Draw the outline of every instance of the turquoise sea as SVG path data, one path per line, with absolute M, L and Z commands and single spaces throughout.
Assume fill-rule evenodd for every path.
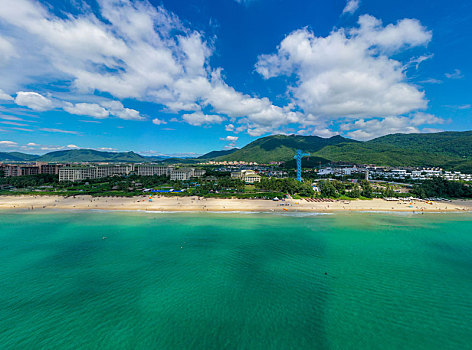
M 43 211 L 0 212 L 0 349 L 442 349 L 472 349 L 472 214 L 390 214 L 368 213 L 323 215 L 229 214 Z

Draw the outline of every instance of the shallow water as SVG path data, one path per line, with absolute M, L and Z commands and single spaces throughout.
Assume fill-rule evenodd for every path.
M 320 215 L 136 213 L 124 212 L 24 212 L 0 212 L 0 347 L 7 349 L 380 349 L 466 349 L 472 344 L 472 216 L 468 214 L 344 214 Z

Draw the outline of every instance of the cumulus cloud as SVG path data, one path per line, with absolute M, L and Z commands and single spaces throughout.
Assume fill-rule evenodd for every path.
M 220 138 L 220 140 L 225 141 L 236 141 L 240 138 L 239 137 L 233 136 L 228 136 Z
M 1 89 L 0 90 L 0 101 L 13 101 L 14 99 L 13 97 L 7 94 Z
M 110 114 L 117 116 L 119 118 L 126 120 L 145 120 L 145 117 L 141 116 L 139 112 L 138 111 L 133 109 L 125 108 L 121 102 L 117 101 L 107 101 L 100 103 L 103 107 L 107 108 Z
M 348 0 L 346 5 L 344 9 L 343 10 L 343 14 L 347 14 L 346 13 L 350 14 L 354 14 L 358 9 L 360 4 L 360 0 Z
M 427 107 L 427 102 L 423 92 L 413 85 L 408 83 L 401 63 L 388 56 L 410 47 L 425 45 L 431 40 L 431 33 L 416 20 L 406 19 L 384 27 L 379 19 L 366 15 L 359 17 L 359 26 L 348 31 L 341 29 L 335 30 L 326 37 L 318 37 L 306 28 L 293 32 L 282 41 L 275 55 L 260 55 L 255 69 L 266 79 L 278 76 L 295 76 L 298 82 L 288 88 L 296 103 L 306 112 L 305 121 L 322 116 L 333 119 L 343 117 L 389 116 L 402 114 Z
M 21 106 L 25 106 L 36 111 L 44 111 L 52 109 L 53 107 L 52 101 L 38 93 L 34 92 L 30 92 L 18 91 L 15 99 L 15 103 Z
M 97 104 L 85 103 L 76 103 L 78 104 L 65 103 L 64 110 L 71 114 L 91 116 L 92 117 L 100 119 L 106 118 L 109 116 L 109 112 L 102 107 Z
M 240 137 L 235 136 L 228 135 L 228 136 L 219 138 L 221 141 L 225 141 L 228 142 L 225 146 L 224 148 L 227 149 L 232 149 L 236 147 L 236 143 L 239 138 Z
M 167 122 L 163 120 L 161 120 L 157 118 L 156 118 L 152 120 L 152 123 L 156 125 L 162 125 L 167 124 Z
M 218 115 L 208 115 L 201 112 L 194 112 L 196 113 L 182 115 L 182 119 L 189 124 L 195 126 L 200 126 L 206 124 L 217 124 L 221 123 L 224 119 L 220 116 Z
M 100 0 L 97 7 L 83 11 L 79 7 L 73 15 L 57 15 L 35 0 L 15 0 L 15 6 L 11 6 L 7 0 L 0 0 L 0 17 L 4 38 L 14 49 L 15 59 L 8 59 L 0 69 L 2 87 L 9 91 L 16 91 L 33 82 L 67 82 L 71 88 L 70 92 L 93 96 L 97 92 L 111 95 L 115 100 L 132 99 L 160 104 L 168 111 L 183 114 L 183 120 L 193 125 L 215 124 L 227 120 L 233 125 L 232 132 L 246 132 L 255 137 L 286 128 L 289 124 L 298 124 L 303 128 L 317 124 L 318 130 L 326 130 L 326 121 L 342 117 L 360 118 L 396 116 L 425 108 L 427 104 L 424 92 L 408 82 L 403 63 L 392 57 L 408 48 L 428 45 L 432 34 L 415 19 L 404 19 L 394 24 L 383 25 L 381 21 L 369 15 L 359 17 L 359 25 L 351 29 L 336 29 L 325 37 L 318 37 L 306 28 L 291 33 L 282 41 L 275 54 L 259 56 L 256 70 L 267 79 L 278 76 L 296 76 L 296 82 L 287 89 L 292 103 L 278 107 L 269 98 L 252 96 L 237 90 L 225 82 L 221 67 L 211 67 L 210 60 L 214 49 L 202 33 L 187 27 L 176 15 L 159 6 L 155 7 L 147 1 L 115 0 Z M 118 118 L 130 120 L 146 120 L 139 111 L 124 107 L 120 101 L 108 101 L 98 105 Z M 40 111 L 52 108 L 52 103 L 42 100 L 42 104 L 27 103 Z M 75 111 L 92 108 L 93 102 L 88 104 L 67 106 Z M 348 13 L 355 12 L 359 2 L 350 0 L 346 8 Z M 91 116 L 103 116 L 107 113 L 95 106 Z
M 237 91 L 225 83 L 220 74 L 221 68 L 211 68 L 208 61 L 214 51 L 201 34 L 184 26 L 177 16 L 161 7 L 154 7 L 148 1 L 110 0 L 101 0 L 95 14 L 89 11 L 72 16 L 56 16 L 39 3 L 29 0 L 17 0 L 14 6 L 0 6 L 0 17 L 21 40 L 17 40 L 17 47 L 22 55 L 20 61 L 30 57 L 33 48 L 36 59 L 41 61 L 34 64 L 21 64 L 30 67 L 40 67 L 41 72 L 47 72 L 47 79 L 68 80 L 78 92 L 85 94 L 97 91 L 108 93 L 118 99 L 130 98 L 162 104 L 171 112 L 201 112 L 205 107 L 213 110 L 215 114 L 225 114 L 236 119 L 253 132 L 271 130 L 287 122 L 294 116 L 286 108 L 276 107 L 268 98 L 256 98 Z M 129 109 L 113 110 L 102 104 L 112 114 L 124 119 L 143 120 L 138 111 Z M 37 77 L 38 71 L 25 71 L 23 76 L 8 77 L 19 85 Z
M 419 112 L 410 117 L 400 116 L 393 116 L 380 119 L 376 118 L 368 120 L 362 119 L 356 121 L 352 123 L 341 124 L 340 129 L 345 132 L 348 137 L 358 140 L 367 140 L 382 136 L 389 134 L 402 133 L 412 133 L 429 132 L 430 128 L 418 128 L 422 125 L 440 124 L 444 123 L 444 120 L 431 114 Z
M 317 127 L 313 127 L 315 128 L 310 128 L 302 129 L 297 132 L 298 135 L 312 135 L 321 137 L 325 138 L 329 138 L 340 134 L 340 132 L 331 130 L 329 128 Z

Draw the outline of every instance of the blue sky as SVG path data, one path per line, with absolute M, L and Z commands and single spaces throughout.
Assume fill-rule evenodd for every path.
M 132 150 L 144 154 L 200 154 L 213 150 L 243 146 L 258 137 L 281 133 L 328 137 L 338 134 L 360 140 L 367 140 L 390 133 L 432 132 L 444 130 L 471 130 L 471 104 L 472 4 L 466 0 L 450 2 L 435 0 L 424 1 L 324 0 L 203 0 L 159 1 L 97 0 L 0 0 L 0 151 L 19 151 L 38 154 L 61 149 L 86 148 L 123 151 Z

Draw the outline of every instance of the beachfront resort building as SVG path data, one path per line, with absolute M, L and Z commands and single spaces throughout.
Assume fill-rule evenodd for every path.
M 65 167 L 59 170 L 59 181 L 79 181 L 89 179 L 94 179 L 112 176 L 117 176 L 128 175 L 135 170 L 133 164 L 127 164 L 123 165 L 119 164 L 117 165 L 109 165 L 87 166 L 73 166 Z
M 35 163 L 27 164 L 0 164 L 0 170 L 3 170 L 5 178 L 6 177 L 25 176 L 29 175 L 48 174 L 59 174 L 59 169 L 63 166 L 60 164 L 56 164 L 40 162 Z
M 171 166 L 165 166 L 154 164 L 143 164 L 141 165 L 136 165 L 135 168 L 135 172 L 137 175 L 144 176 L 153 176 L 155 175 L 160 176 L 164 175 L 166 176 L 170 176 L 171 171 L 175 168 Z
M 71 181 L 71 182 L 97 178 L 96 173 L 96 167 L 77 166 L 73 166 L 69 167 L 65 167 L 59 170 L 59 181 Z
M 239 170 L 241 171 L 233 172 L 231 173 L 231 177 L 234 178 L 238 178 L 242 180 L 246 183 L 252 184 L 256 182 L 260 182 L 261 181 L 261 177 L 252 170 Z
M 199 177 L 203 176 L 206 172 L 205 170 L 186 167 L 182 168 L 180 168 L 171 170 L 170 173 L 170 179 L 174 181 L 183 181 L 191 179 L 193 177 Z
M 59 181 L 78 181 L 108 177 L 113 176 L 127 176 L 133 174 L 144 176 L 162 175 L 169 176 L 171 180 L 180 181 L 188 180 L 193 177 L 199 177 L 205 175 L 205 170 L 190 168 L 180 168 L 176 169 L 172 166 L 165 166 L 153 164 L 146 165 L 120 164 L 115 165 L 105 165 L 89 166 L 85 165 L 81 166 L 72 166 L 64 167 L 59 170 Z

